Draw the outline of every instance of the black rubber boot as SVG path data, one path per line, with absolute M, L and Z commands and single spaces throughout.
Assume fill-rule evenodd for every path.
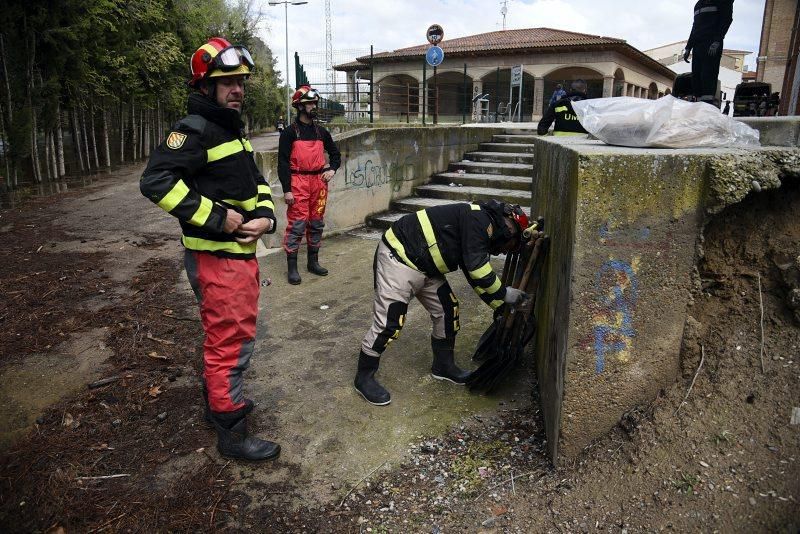
M 288 276 L 288 282 L 293 285 L 297 285 L 301 283 L 301 278 L 297 268 L 297 252 L 287 254 Z
M 440 380 L 446 380 L 461 385 L 465 384 L 471 372 L 460 369 L 454 362 L 454 352 L 455 338 L 450 338 L 438 339 L 431 337 L 431 345 L 434 357 L 431 372 L 434 378 Z
M 313 274 L 320 276 L 328 276 L 328 270 L 320 265 L 318 261 L 319 249 L 312 249 L 308 248 L 307 265 L 307 270 Z
M 374 377 L 375 372 L 378 370 L 380 358 L 370 356 L 361 351 L 359 357 L 357 373 L 354 382 L 355 389 L 370 403 L 377 406 L 387 405 L 392 401 L 389 393 Z
M 246 418 L 242 417 L 237 420 L 230 421 L 213 416 L 218 439 L 217 449 L 221 455 L 228 458 L 256 461 L 272 460 L 278 457 L 280 453 L 280 446 L 276 443 L 248 435 L 247 430 Z

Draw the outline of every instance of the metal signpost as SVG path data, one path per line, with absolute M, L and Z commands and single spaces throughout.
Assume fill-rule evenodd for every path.
M 509 107 L 513 101 L 513 96 L 514 88 L 518 87 L 518 101 L 516 105 L 516 110 L 517 122 L 521 122 L 522 106 L 521 107 L 522 95 L 522 90 L 523 74 L 522 65 L 512 66 L 511 73 L 510 93 L 509 100 Z M 509 115 L 509 120 L 513 121 L 514 108 L 511 108 Z
M 436 67 L 441 64 L 444 58 L 444 50 L 437 45 L 443 40 L 444 32 L 443 28 L 437 24 L 433 24 L 426 30 L 426 38 L 431 45 L 426 52 L 425 58 L 427 64 L 433 66 L 433 75 L 434 83 L 436 83 Z M 434 108 L 434 124 L 438 123 L 438 98 L 436 98 Z M 427 98 L 425 81 L 423 81 L 423 106 L 427 108 Z M 423 108 L 423 126 L 424 124 L 425 111 Z M 425 77 L 424 64 L 423 66 L 423 80 Z

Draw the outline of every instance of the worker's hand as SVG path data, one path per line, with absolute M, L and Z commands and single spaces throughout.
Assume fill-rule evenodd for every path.
M 689 56 L 691 52 L 691 48 L 688 48 L 688 47 L 683 50 L 683 60 L 687 63 L 689 63 Z
M 528 299 L 528 295 L 524 291 L 508 286 L 506 288 L 506 293 L 504 298 L 504 302 L 512 306 L 516 306 L 523 303 Z
M 295 200 L 293 194 L 290 192 L 286 192 L 284 195 L 285 204 L 290 205 L 294 204 Z
M 255 218 L 243 224 L 238 227 L 236 241 L 240 244 L 249 244 L 254 242 L 266 232 L 271 230 L 273 225 L 272 219 L 266 218 Z
M 226 216 L 224 223 L 223 230 L 224 232 L 229 234 L 234 232 L 239 228 L 243 221 L 243 216 L 239 213 L 231 209 L 227 209 Z
M 708 56 L 713 56 L 717 55 L 718 51 L 719 51 L 720 43 L 717 41 L 713 42 L 712 42 L 708 49 Z
M 323 173 L 321 177 L 323 181 L 327 183 L 328 182 L 332 179 L 335 174 L 336 171 L 332 169 L 329 169 L 324 172 Z

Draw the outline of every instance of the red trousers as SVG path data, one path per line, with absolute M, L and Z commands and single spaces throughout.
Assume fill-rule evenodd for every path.
M 208 399 L 211 410 L 218 413 L 231 412 L 244 408 L 245 402 L 243 391 L 243 373 L 248 367 L 254 349 L 259 291 L 259 272 L 257 259 L 233 259 L 218 257 L 208 253 L 186 250 L 184 258 L 184 263 L 189 280 L 199 304 L 203 328 L 205 333 L 204 347 L 204 377 L 208 393 Z
M 321 174 L 293 174 L 291 187 L 294 198 L 294 204 L 287 206 L 287 224 L 283 242 L 284 250 L 288 253 L 296 253 L 305 234 L 308 249 L 319 249 L 324 225 L 323 219 L 327 202 L 328 184 L 321 179 Z

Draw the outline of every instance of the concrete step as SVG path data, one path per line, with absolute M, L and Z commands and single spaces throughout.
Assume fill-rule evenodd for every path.
M 481 143 L 479 146 L 480 151 L 493 152 L 529 153 L 533 153 L 536 145 L 527 143 L 514 143 L 510 142 L 504 143 L 495 143 Z
M 509 189 L 529 191 L 531 190 L 532 177 L 469 173 L 462 174 L 446 172 L 437 174 L 432 177 L 432 182 L 437 184 L 448 185 L 451 183 L 460 184 L 464 186 L 493 187 L 503 189 Z
M 507 143 L 532 143 L 534 139 L 538 138 L 540 136 L 533 134 L 497 134 L 492 137 L 492 142 Z
M 410 197 L 392 202 L 392 211 L 382 213 L 373 215 L 367 218 L 367 227 L 384 230 L 389 228 L 396 221 L 407 214 L 438 205 L 452 204 L 458 202 L 453 200 L 416 197 Z M 530 218 L 530 209 L 527 200 L 526 203 L 519 202 L 523 210 Z
M 460 169 L 468 173 L 505 175 L 533 177 L 533 164 L 509 163 L 479 162 L 462 160 L 458 162 L 451 162 L 448 168 L 448 172 L 456 172 Z
M 532 135 L 537 136 L 537 128 L 506 128 L 504 133 L 508 135 Z
M 417 187 L 415 191 L 419 197 L 423 197 L 437 199 L 445 199 L 466 202 L 476 200 L 483 200 L 496 199 L 508 202 L 516 203 L 522 205 L 530 204 L 531 193 L 528 191 L 523 191 L 511 189 L 501 189 L 489 187 L 477 187 L 473 186 L 451 187 L 447 185 L 435 184 L 431 184 Z
M 464 159 L 482 162 L 505 163 L 514 163 L 533 164 L 534 160 L 534 155 L 529 153 L 490 152 L 477 151 L 464 154 Z

